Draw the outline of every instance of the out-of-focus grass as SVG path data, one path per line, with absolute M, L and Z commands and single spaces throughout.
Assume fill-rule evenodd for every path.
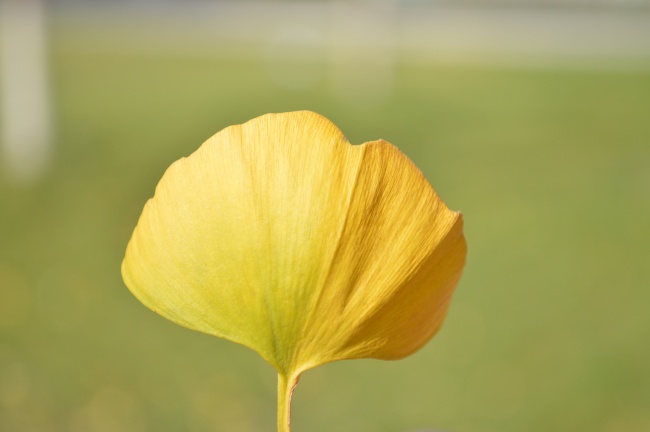
M 650 430 L 650 313 L 650 248 L 650 73 L 507 70 L 458 67 L 399 65 L 392 97 L 382 105 L 354 105 L 332 96 L 326 79 L 308 90 L 289 92 L 273 86 L 259 61 L 127 56 L 113 52 L 77 50 L 55 38 L 52 56 L 58 134 L 54 167 L 40 184 L 27 188 L 0 182 L 0 431 L 251 431 L 274 430 L 275 374 L 257 355 L 239 346 L 180 328 L 142 307 L 123 285 L 118 267 L 142 207 L 167 166 L 224 127 L 266 113 L 309 108 L 325 115 L 341 127 L 353 144 L 382 137 L 402 148 L 421 168 L 451 208 L 464 211 L 469 249 L 468 265 L 446 324 L 434 341 L 415 356 L 400 362 L 358 361 L 332 364 L 306 373 L 293 399 L 295 431 L 404 431 L 427 428 L 455 431 L 613 431 Z

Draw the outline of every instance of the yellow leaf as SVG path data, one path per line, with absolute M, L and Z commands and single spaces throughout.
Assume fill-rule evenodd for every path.
M 193 154 L 174 163 L 159 182 L 154 196 L 146 205 L 129 244 L 122 267 L 124 281 L 134 295 L 149 308 L 180 325 L 249 346 L 274 366 L 285 381 L 282 391 L 286 397 L 302 371 L 335 360 L 358 358 L 401 359 L 422 347 L 440 328 L 465 262 L 466 246 L 462 231 L 462 216 L 446 207 L 414 164 L 392 144 L 380 140 L 353 147 L 331 121 L 311 111 L 264 115 L 241 125 L 229 127 L 210 138 Z

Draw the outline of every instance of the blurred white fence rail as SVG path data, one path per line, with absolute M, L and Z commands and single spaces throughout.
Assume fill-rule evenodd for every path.
M 45 0 L 0 0 L 0 93 L 1 97 L 0 138 L 0 157 L 3 168 L 10 180 L 21 183 L 28 183 L 34 181 L 44 172 L 51 153 L 51 132 L 48 90 L 48 76 L 45 28 Z
M 277 53 L 281 42 L 308 45 L 314 48 L 300 51 L 307 57 L 322 56 L 326 62 L 376 60 L 371 53 L 381 53 L 401 61 L 445 61 L 564 67 L 633 67 L 650 68 L 650 8 L 638 7 L 545 7 L 512 4 L 495 7 L 477 4 L 469 4 L 381 1 L 278 2 L 225 0 L 221 1 L 150 2 L 122 3 L 102 2 L 80 5 L 76 2 L 58 9 L 58 24 L 85 28 L 92 32 L 115 30 L 111 38 L 105 34 L 100 42 L 139 54 L 211 55 L 246 56 L 265 55 L 270 44 Z M 98 40 L 76 39 L 79 44 L 96 44 Z

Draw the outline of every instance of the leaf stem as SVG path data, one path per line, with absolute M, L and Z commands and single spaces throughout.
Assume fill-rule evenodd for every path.
M 291 428 L 290 426 L 291 416 L 291 398 L 293 391 L 299 380 L 299 375 L 289 375 L 289 376 L 279 373 L 278 376 L 278 413 L 277 417 L 278 423 L 278 432 L 290 432 Z

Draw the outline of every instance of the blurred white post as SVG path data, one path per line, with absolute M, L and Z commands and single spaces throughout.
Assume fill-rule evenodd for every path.
M 12 181 L 23 183 L 33 182 L 43 174 L 49 160 L 51 151 L 51 132 L 46 43 L 45 0 L 0 0 L 0 96 L 1 100 L 0 123 L 0 159 L 4 169 Z

